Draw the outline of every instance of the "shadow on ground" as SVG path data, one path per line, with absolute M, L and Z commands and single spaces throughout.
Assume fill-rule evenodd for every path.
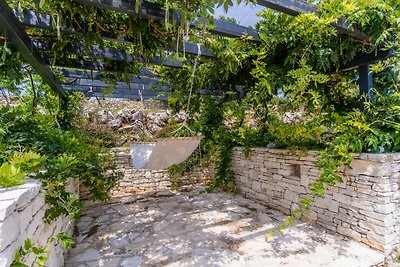
M 118 199 L 112 202 L 93 205 L 85 210 L 76 228 L 77 244 L 68 255 L 65 267 L 105 266 L 109 267 L 160 266 L 316 266 L 372 266 L 383 261 L 383 255 L 359 243 L 324 232 L 320 228 L 300 222 L 288 230 L 281 236 L 277 236 L 268 241 L 264 238 L 271 230 L 275 230 L 283 221 L 285 216 L 281 213 L 239 196 L 234 196 L 224 193 L 200 194 L 198 190 L 180 193 L 162 192 Z

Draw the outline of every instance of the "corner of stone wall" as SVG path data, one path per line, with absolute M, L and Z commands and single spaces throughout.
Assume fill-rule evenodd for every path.
M 386 153 L 382 154 L 365 154 L 355 155 L 351 168 L 342 170 L 341 175 L 344 182 L 329 188 L 324 198 L 316 200 L 311 212 L 305 216 L 307 220 L 311 221 L 327 229 L 364 243 L 383 252 L 388 255 L 399 247 L 400 239 L 400 193 L 399 189 L 400 167 L 400 153 Z M 306 197 L 313 198 L 307 185 L 319 177 L 319 171 L 314 165 L 317 158 L 317 153 L 310 150 L 307 154 L 284 150 L 261 148 L 251 149 L 250 157 L 245 157 L 243 148 L 234 148 L 231 166 L 242 194 L 247 197 L 288 214 L 297 208 L 299 199 Z
M 25 184 L 16 187 L 0 189 L 0 266 L 9 266 L 13 260 L 16 252 L 23 244 L 28 237 L 36 245 L 44 245 L 48 243 L 49 239 L 60 232 L 72 232 L 72 221 L 65 217 L 60 217 L 50 224 L 44 223 L 43 218 L 46 208 L 44 195 L 40 193 L 41 183 L 32 179 L 28 179 Z M 47 246 L 49 253 L 46 266 L 59 267 L 63 266 L 64 258 L 64 252 L 60 244 Z M 32 266 L 35 259 L 34 255 L 30 255 L 25 262 L 28 266 Z

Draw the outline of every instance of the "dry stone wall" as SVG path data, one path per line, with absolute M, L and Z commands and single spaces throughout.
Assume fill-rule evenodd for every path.
M 44 223 L 43 218 L 46 208 L 44 195 L 40 193 L 41 186 L 40 182 L 30 179 L 23 185 L 6 189 L 0 189 L 0 266 L 10 266 L 16 252 L 23 244 L 28 237 L 36 246 L 41 246 L 47 244 L 50 238 L 61 232 L 66 232 L 71 233 L 72 229 L 72 222 L 67 218 L 61 217 L 50 224 Z M 54 243 L 47 245 L 48 259 L 45 266 L 60 267 L 64 265 L 64 251 L 60 244 Z M 29 266 L 32 266 L 35 259 L 33 253 L 23 262 Z
M 340 174 L 344 182 L 329 188 L 325 198 L 317 199 L 310 213 L 306 214 L 306 219 L 334 232 L 338 233 L 366 244 L 383 252 L 387 255 L 399 247 L 400 237 L 400 194 L 399 189 L 400 167 L 400 153 L 387 153 L 383 154 L 361 154 L 354 159 L 350 169 L 343 169 Z M 316 180 L 320 172 L 314 165 L 317 159 L 316 152 L 312 151 L 305 153 L 274 149 L 260 148 L 251 149 L 250 156 L 246 157 L 242 148 L 235 148 L 233 152 L 232 168 L 239 186 L 243 195 L 287 214 L 298 208 L 298 201 L 305 197 L 313 198 L 308 187 L 309 183 Z
M 171 177 L 166 170 L 148 170 L 142 169 L 138 170 L 133 168 L 132 165 L 130 151 L 129 147 L 121 147 L 111 149 L 112 159 L 114 160 L 118 170 L 122 173 L 122 178 L 118 181 L 116 187 L 111 192 L 111 197 L 122 197 L 137 194 L 155 191 L 186 188 L 200 184 L 210 179 L 212 173 L 208 167 L 197 167 L 189 174 L 185 175 L 182 177 Z M 81 199 L 89 199 L 89 193 L 81 186 Z

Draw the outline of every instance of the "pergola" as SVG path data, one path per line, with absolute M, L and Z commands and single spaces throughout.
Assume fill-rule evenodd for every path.
M 144 60 L 141 56 L 137 57 L 122 50 L 113 48 L 101 48 L 97 46 L 92 46 L 88 49 L 84 49 L 80 44 L 66 46 L 64 52 L 72 54 L 85 54 L 94 60 L 78 60 L 66 62 L 56 62 L 55 65 L 61 74 L 67 78 L 63 85 L 56 77 L 44 52 L 49 49 L 49 44 L 43 41 L 32 40 L 24 29 L 30 27 L 51 30 L 55 29 L 50 15 L 44 14 L 29 10 L 23 10 L 23 14 L 10 8 L 4 0 L 0 0 L 0 32 L 10 41 L 23 57 L 64 102 L 68 101 L 65 91 L 70 90 L 84 92 L 86 96 L 102 96 L 107 84 L 101 81 L 102 77 L 101 71 L 107 71 L 112 72 L 117 70 L 105 66 L 99 59 L 106 59 L 113 62 L 140 62 Z M 115 90 L 110 93 L 112 98 L 149 99 L 167 100 L 169 89 L 169 84 L 159 84 L 160 80 L 147 69 L 142 69 L 139 76 L 130 78 L 130 81 L 117 81 Z M 165 21 L 165 11 L 156 4 L 142 1 L 137 13 L 134 0 L 74 0 L 79 3 L 94 6 L 98 8 L 119 12 L 151 20 Z M 367 95 L 372 87 L 372 76 L 369 71 L 369 65 L 380 60 L 390 57 L 392 50 L 369 54 L 358 55 L 350 64 L 341 67 L 342 70 L 359 69 L 359 83 L 361 95 Z M 299 0 L 257 0 L 258 4 L 293 16 L 304 13 L 317 13 L 317 7 L 310 3 Z M 262 42 L 256 30 L 236 24 L 215 20 L 215 27 L 209 30 L 210 33 L 233 38 L 245 35 L 251 36 L 253 42 Z M 370 41 L 368 36 L 358 30 L 351 27 L 342 20 L 331 25 L 340 32 L 363 41 Z M 214 57 L 214 52 L 207 50 L 204 46 L 189 42 L 184 42 L 182 49 L 186 53 L 210 58 Z M 166 60 L 156 57 L 147 61 L 151 64 L 160 65 L 175 68 L 182 68 L 182 62 Z M 67 33 L 79 35 L 83 34 L 82 30 L 66 27 L 69 24 L 64 22 L 61 31 Z M 131 40 L 120 38 L 112 38 L 105 35 L 101 37 L 107 41 L 131 44 Z M 172 11 L 169 19 L 177 18 L 177 24 L 180 20 L 180 13 Z M 197 22 L 191 23 L 189 27 L 196 27 L 205 18 L 199 18 Z M 173 47 L 163 47 L 164 51 L 175 51 Z M 360 108 L 363 109 L 363 103 L 366 99 L 362 98 Z M 202 90 L 204 94 L 211 93 L 207 90 Z M 238 97 L 243 96 L 243 92 L 239 92 Z

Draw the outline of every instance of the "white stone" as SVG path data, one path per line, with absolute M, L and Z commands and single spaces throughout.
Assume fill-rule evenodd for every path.
M 376 176 L 380 177 L 384 176 L 389 175 L 393 172 L 393 168 L 391 163 L 382 163 L 370 161 L 354 159 L 351 164 L 351 168 L 349 169 L 349 173 L 352 175 L 357 175 L 361 174 L 371 176 Z
M 20 219 L 16 213 L 14 213 L 8 217 L 4 221 L 0 223 L 0 251 L 2 251 L 9 245 L 18 238 L 20 225 Z
M 293 202 L 297 202 L 296 203 L 299 201 L 299 197 L 298 193 L 288 190 L 286 190 L 284 194 L 284 198 Z
M 122 261 L 121 265 L 124 267 L 137 267 L 141 266 L 142 258 L 143 257 L 137 256 L 134 257 L 126 258 Z
M 33 218 L 32 210 L 32 206 L 31 205 L 27 205 L 22 211 L 18 212 L 17 213 L 20 219 L 20 229 L 19 231 L 21 232 L 25 231 L 26 228 L 30 222 Z
M 329 199 L 327 195 L 325 198 L 317 198 L 315 202 L 315 205 L 318 207 L 325 208 L 333 212 L 338 212 L 339 208 L 339 206 L 338 202 L 330 198 Z
M 11 213 L 15 211 L 16 207 L 16 201 L 14 200 L 2 200 L 4 201 L 0 201 L 0 222 L 4 221 L 6 217 L 8 217 Z
M 366 221 L 360 221 L 358 224 L 359 226 L 363 228 L 371 231 L 375 233 L 380 235 L 384 235 L 386 232 L 385 227 L 380 227 L 382 226 L 375 225 Z
M 95 249 L 93 248 L 89 248 L 84 252 L 75 256 L 72 260 L 72 262 L 85 262 L 90 261 L 99 260 L 101 257 L 100 253 Z
M 337 232 L 344 235 L 348 237 L 350 237 L 358 241 L 361 241 L 361 234 L 353 230 L 342 226 L 338 226 L 337 228 Z
M 45 198 L 43 194 L 38 194 L 33 200 L 30 204 L 32 207 L 32 213 L 35 215 L 45 204 Z
M 261 183 L 257 181 L 253 181 L 252 184 L 252 189 L 259 192 L 261 191 Z
M 353 201 L 351 196 L 345 195 L 340 193 L 334 192 L 333 193 L 333 199 L 339 202 L 340 203 L 351 204 L 352 202 Z
M 12 262 L 14 258 L 14 256 L 16 252 L 22 244 L 19 244 L 13 243 L 4 250 L 0 252 L 0 266 L 4 267 L 9 266 Z
M 32 220 L 30 222 L 26 229 L 26 232 L 28 236 L 33 236 L 39 226 L 40 225 L 44 223 L 43 218 L 44 212 L 44 208 L 43 208 L 41 213 L 40 211 L 36 213 Z
M 385 214 L 389 214 L 395 212 L 398 208 L 398 206 L 394 203 L 390 203 L 388 204 L 374 204 L 373 206 L 375 211 L 379 213 Z
M 386 184 L 382 183 L 374 183 L 372 186 L 372 190 L 379 192 L 393 192 L 398 191 L 398 187 L 397 183 L 390 183 Z

